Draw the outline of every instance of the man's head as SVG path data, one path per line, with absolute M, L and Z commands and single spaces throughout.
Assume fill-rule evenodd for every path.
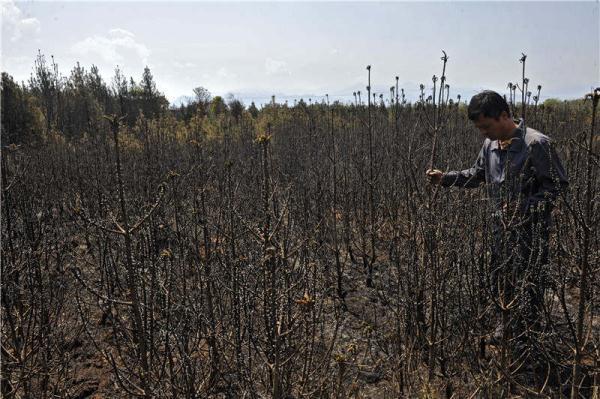
M 509 107 L 505 99 L 494 91 L 486 90 L 472 97 L 468 109 L 468 117 L 482 133 L 487 138 L 491 140 L 504 140 L 510 138 L 516 126 L 511 117 Z

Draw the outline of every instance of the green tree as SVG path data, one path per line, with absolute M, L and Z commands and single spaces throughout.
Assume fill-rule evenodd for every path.
M 140 107 L 145 116 L 151 119 L 154 119 L 161 115 L 168 107 L 168 102 L 162 93 L 157 90 L 154 78 L 148 66 L 146 66 L 143 72 L 142 79 L 139 86 L 140 91 L 139 93 Z
M 11 76 L 2 71 L 1 80 L 1 139 L 3 144 L 15 144 L 28 143 L 36 140 L 40 138 L 44 129 L 44 117 L 42 112 L 36 103 L 36 99 L 28 91 L 25 86 L 20 86 L 15 82 Z
M 233 94 L 229 94 L 227 104 L 232 116 L 237 120 L 235 121 L 239 121 L 242 115 L 245 108 L 243 103 L 239 100 L 234 97 Z
M 248 107 L 248 111 L 252 116 L 253 118 L 257 118 L 259 111 L 254 102 L 251 102 L 250 106 Z
M 33 93 L 40 101 L 43 106 L 46 125 L 48 131 L 52 128 L 58 126 L 58 120 L 59 94 L 62 87 L 62 80 L 59 74 L 57 65 L 52 56 L 52 62 L 49 66 L 46 61 L 45 56 L 39 52 L 34 63 L 34 71 L 30 80 L 30 87 Z
M 212 116 L 216 116 L 224 113 L 227 112 L 227 106 L 225 102 L 221 96 L 215 96 L 211 102 L 209 111 Z
M 198 111 L 202 116 L 207 114 L 212 97 L 210 93 L 206 88 L 200 86 L 193 89 L 195 97 L 195 102 L 192 104 L 195 109 L 196 107 Z

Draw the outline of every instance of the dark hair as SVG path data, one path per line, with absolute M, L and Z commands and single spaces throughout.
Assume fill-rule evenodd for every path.
M 504 98 L 494 91 L 486 90 L 473 96 L 468 107 L 468 116 L 470 120 L 474 121 L 478 119 L 480 114 L 486 117 L 498 118 L 504 110 L 510 118 L 511 113 L 508 104 Z

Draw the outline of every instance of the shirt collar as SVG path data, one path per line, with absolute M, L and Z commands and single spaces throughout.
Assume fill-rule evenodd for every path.
M 511 152 L 518 152 L 522 148 L 524 141 L 524 136 L 526 127 L 522 118 L 513 121 L 518 125 L 513 132 L 512 141 L 507 150 Z M 498 140 L 495 140 L 490 143 L 490 150 L 500 150 L 500 146 Z

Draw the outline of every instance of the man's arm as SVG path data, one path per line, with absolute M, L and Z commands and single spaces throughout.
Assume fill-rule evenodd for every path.
M 452 171 L 439 175 L 439 179 L 437 184 L 447 187 L 455 186 L 463 188 L 473 188 L 478 187 L 481 183 L 485 182 L 485 142 L 480 151 L 475 164 L 471 168 L 460 171 Z M 431 177 L 430 171 L 427 172 Z
M 531 145 L 530 154 L 530 158 L 535 171 L 536 185 L 536 189 L 527 200 L 527 209 L 532 210 L 545 208 L 547 210 L 551 209 L 560 192 L 566 189 L 568 185 L 568 180 L 567 175 L 557 154 L 552 144 L 549 140 L 541 140 Z

